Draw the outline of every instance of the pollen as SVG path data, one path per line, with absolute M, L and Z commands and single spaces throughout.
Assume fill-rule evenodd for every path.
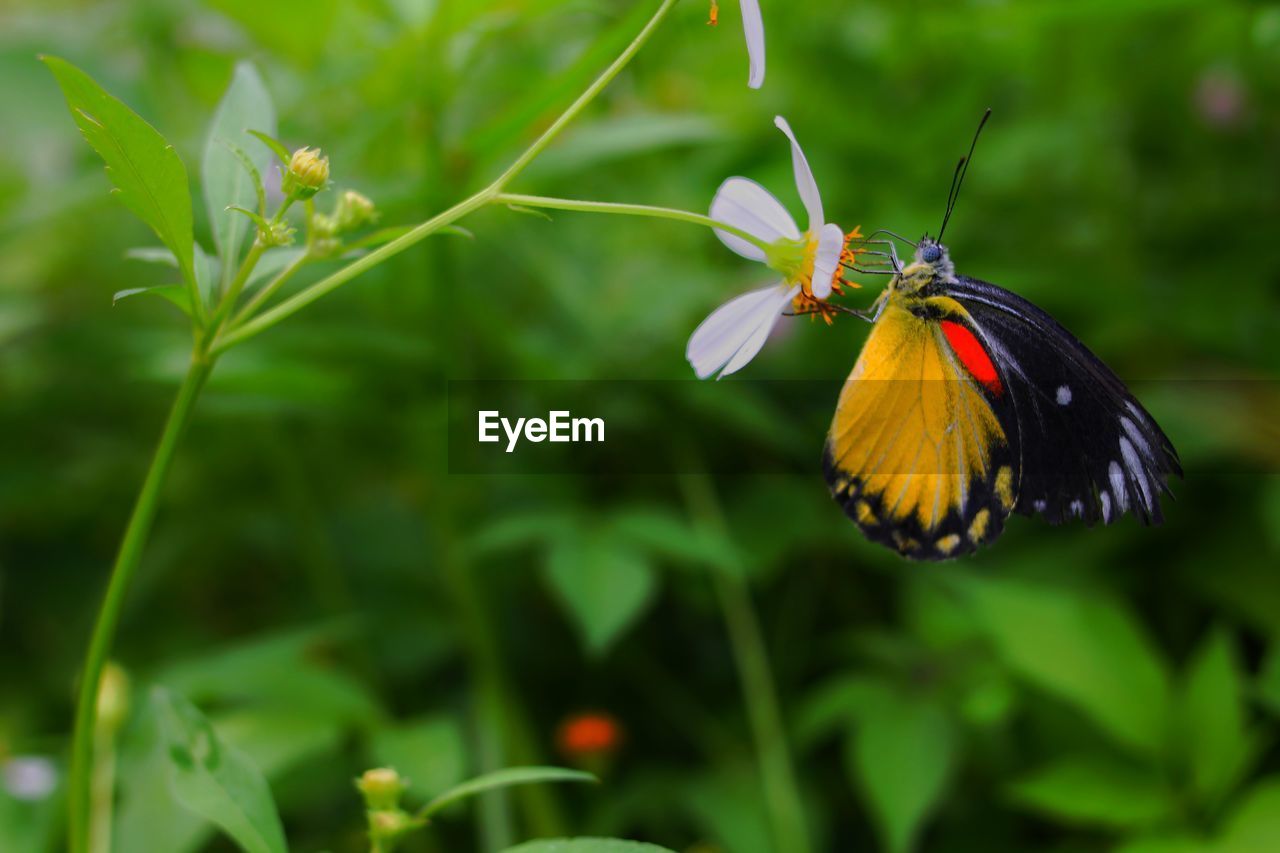
M 717 26 L 719 10 L 717 0 L 712 0 L 709 12 L 709 18 L 707 22 L 707 26 Z
M 793 314 L 820 317 L 828 325 L 832 325 L 838 309 L 825 300 L 818 299 L 812 293 L 812 280 L 815 267 L 815 259 L 818 243 L 817 239 L 811 239 L 803 246 L 803 258 L 793 279 L 801 288 L 793 300 Z M 845 235 L 840 257 L 831 284 L 831 292 L 835 295 L 843 295 L 846 287 L 859 288 L 859 284 L 846 278 L 846 274 L 857 262 L 857 255 L 866 250 L 851 245 L 862 239 L 859 225 Z

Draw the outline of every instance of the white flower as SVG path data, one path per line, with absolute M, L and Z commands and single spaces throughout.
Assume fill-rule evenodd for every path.
M 764 81 L 765 71 L 765 46 L 762 16 L 758 0 L 740 0 L 741 13 L 749 60 L 749 88 L 760 89 Z
M 42 800 L 51 795 L 57 785 L 57 770 L 52 761 L 42 756 L 15 756 L 0 765 L 0 776 L 3 780 L 3 787 L 6 793 L 15 799 L 32 802 Z
M 767 250 L 722 229 L 713 229 L 721 241 L 734 252 L 751 260 L 762 262 L 784 276 L 780 283 L 744 294 L 719 307 L 699 325 L 689 340 L 686 355 L 698 378 L 706 378 L 719 370 L 722 377 L 741 369 L 759 352 L 778 318 L 793 301 L 824 301 L 831 293 L 839 271 L 846 240 L 839 226 L 825 222 L 819 192 L 806 158 L 787 122 L 779 115 L 774 123 L 790 139 L 796 186 L 809 216 L 808 229 L 802 233 L 781 203 L 761 185 L 742 177 L 731 177 L 721 185 L 711 205 L 709 217 L 741 230 L 767 244 Z

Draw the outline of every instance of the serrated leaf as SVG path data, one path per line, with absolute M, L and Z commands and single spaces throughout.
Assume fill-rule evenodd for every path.
M 1246 724 L 1242 676 L 1230 635 L 1218 629 L 1208 636 L 1193 658 L 1181 693 L 1178 743 L 1183 746 L 1191 774 L 1193 789 L 1204 804 L 1211 807 L 1220 801 L 1237 783 L 1246 767 L 1251 749 Z
M 546 577 L 558 600 L 579 629 L 588 653 L 601 655 L 636 621 L 650 602 L 656 587 L 656 579 L 651 567 L 640 553 L 604 536 L 583 533 L 560 538 L 552 544 L 546 560 Z
M 542 839 L 528 842 L 506 849 L 503 853 L 675 853 L 668 848 L 642 842 L 615 839 L 597 838 L 576 838 L 572 839 Z
M 1014 783 L 1010 789 L 1012 798 L 1020 805 L 1068 823 L 1132 829 L 1156 824 L 1173 811 L 1175 803 L 1172 795 L 1156 774 L 1110 758 L 1098 757 L 1072 757 L 1055 762 Z
M 1153 643 L 1127 608 L 1100 591 L 1085 592 L 1016 580 L 968 576 L 953 579 L 972 608 L 983 631 L 992 639 L 1005 663 L 1021 677 L 1079 709 L 1119 743 L 1147 757 L 1161 753 L 1168 743 L 1170 684 L 1166 667 Z
M 955 728 L 940 706 L 915 699 L 895 697 L 863 713 L 848 743 L 848 764 L 867 801 L 885 850 L 899 853 L 914 850 L 923 827 L 942 796 L 954 768 Z
M 152 702 L 158 716 L 167 749 L 170 783 L 174 796 L 184 807 L 219 826 L 248 853 L 286 853 L 287 849 L 283 830 L 267 781 L 248 757 L 222 740 L 202 713 L 183 698 L 163 688 L 156 688 L 152 694 Z
M 426 818 L 456 802 L 490 790 L 520 785 L 553 782 L 599 782 L 595 776 L 581 771 L 555 767 L 514 767 L 495 771 L 469 780 L 436 796 L 419 812 L 419 816 Z
M 128 209 L 149 225 L 177 259 L 179 267 L 188 281 L 194 283 L 192 213 L 187 173 L 180 157 L 160 133 L 122 102 L 109 94 L 79 68 L 57 57 L 43 55 L 42 60 L 54 75 L 61 88 L 74 120 L 84 136 L 106 164 L 106 171 L 116 189 L 115 194 Z
M 167 284 L 162 285 L 121 290 L 113 294 L 112 303 L 114 305 L 123 299 L 139 295 L 148 295 L 162 298 L 176 306 L 190 317 L 192 313 L 189 288 L 181 284 Z
M 261 208 L 260 201 L 263 197 L 261 177 L 273 162 L 272 154 L 258 145 L 249 145 L 248 130 L 257 129 L 269 134 L 276 133 L 276 115 L 269 93 L 254 66 L 248 62 L 240 62 L 235 68 L 230 83 L 215 112 L 205 140 L 201 170 L 205 200 L 219 258 L 222 283 L 229 281 L 239 263 L 240 250 L 246 236 L 251 230 L 242 219 L 227 212 L 233 206 Z

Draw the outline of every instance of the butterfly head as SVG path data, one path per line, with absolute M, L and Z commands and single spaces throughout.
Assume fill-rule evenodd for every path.
M 956 281 L 955 269 L 945 245 L 926 235 L 920 241 L 914 254 L 913 262 L 905 267 L 893 282 L 894 289 L 905 294 L 917 293 L 935 282 L 948 283 Z

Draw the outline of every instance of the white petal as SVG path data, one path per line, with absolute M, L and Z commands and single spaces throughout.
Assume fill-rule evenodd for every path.
M 774 123 L 791 141 L 793 165 L 796 186 L 809 215 L 809 230 L 815 230 L 823 224 L 824 220 L 822 204 L 818 188 L 806 158 L 796 138 L 787 121 L 781 116 L 777 116 Z
M 811 286 L 812 294 L 819 299 L 826 299 L 830 294 L 844 244 L 844 236 L 840 226 L 829 223 L 822 227 L 814 259 L 814 269 Z
M 777 199 L 757 182 L 741 177 L 732 177 L 723 182 L 712 201 L 709 217 L 738 228 L 766 242 L 772 242 L 781 237 L 799 239 L 800 232 L 791 216 Z M 755 261 L 763 261 L 766 257 L 760 248 L 736 236 L 719 229 L 714 229 L 717 236 L 728 248 L 742 256 Z
M 699 378 L 706 378 L 724 366 L 721 376 L 734 372 L 750 361 L 763 345 L 781 312 L 798 291 L 797 287 L 776 284 L 738 296 L 713 311 L 692 334 L 687 347 L 686 356 Z
M 740 0 L 741 11 L 749 58 L 749 87 L 759 89 L 763 84 L 765 73 L 765 44 L 762 18 L 758 0 Z

